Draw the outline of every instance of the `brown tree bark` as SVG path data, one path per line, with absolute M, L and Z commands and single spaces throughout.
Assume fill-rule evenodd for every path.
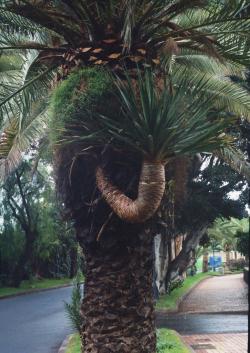
M 153 221 L 142 223 L 131 223 L 125 222 L 114 213 L 99 191 L 96 184 L 95 172 L 98 164 L 106 171 L 109 179 L 125 194 L 134 201 L 138 195 L 138 185 L 141 173 L 141 157 L 108 149 L 102 155 L 102 160 L 97 162 L 87 155 L 80 155 L 75 161 L 70 173 L 66 166 L 72 166 L 72 155 L 76 154 L 68 148 L 59 150 L 56 155 L 57 175 L 57 186 L 66 208 L 68 217 L 74 220 L 77 238 L 83 250 L 85 261 L 85 274 L 84 297 L 82 305 L 82 313 L 83 323 L 81 336 L 84 353 L 155 353 L 156 347 L 153 288 L 153 234 L 156 234 L 151 229 Z
M 140 177 L 137 198 L 134 200 L 128 197 L 108 180 L 105 176 L 103 170 L 99 167 L 97 168 L 96 177 L 97 185 L 103 196 L 106 201 L 115 213 L 123 220 L 133 223 L 141 223 L 151 218 L 159 207 L 165 190 L 165 168 L 163 163 L 157 162 L 150 162 L 144 160 L 142 164 L 141 174 Z
M 142 234 L 134 235 L 128 230 L 127 237 L 117 242 L 119 238 L 119 234 L 115 234 L 114 245 L 105 249 L 100 243 L 95 246 L 85 247 L 86 265 L 86 270 L 85 291 L 82 306 L 83 328 L 82 327 L 83 347 L 83 353 L 155 353 L 156 347 L 154 306 L 152 285 L 153 253 L 153 240 L 150 234 Z M 111 240 L 108 235 L 107 241 L 109 244 Z

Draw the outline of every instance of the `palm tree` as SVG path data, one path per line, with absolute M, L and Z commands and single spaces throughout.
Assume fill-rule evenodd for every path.
M 237 239 L 235 238 L 236 230 L 240 225 L 241 224 L 240 220 L 234 219 L 236 218 L 231 218 L 230 220 L 224 219 L 218 219 L 214 222 L 213 227 L 211 227 L 208 231 L 208 233 L 211 239 L 211 243 L 216 243 L 220 244 L 220 245 L 226 253 L 226 263 L 229 263 L 230 257 L 230 252 L 232 251 L 236 251 L 236 247 Z
M 47 115 L 50 116 L 50 134 L 54 145 L 53 150 L 57 184 L 68 217 L 74 220 L 78 239 L 85 252 L 87 266 L 84 298 L 82 306 L 83 325 L 82 330 L 84 352 L 155 352 L 155 329 L 152 290 L 152 262 L 154 219 L 165 190 L 165 174 L 176 156 L 201 152 L 221 151 L 231 140 L 224 132 L 231 120 L 240 115 L 249 116 L 249 93 L 229 80 L 230 75 L 240 75 L 250 59 L 248 48 L 249 18 L 243 12 L 247 6 L 244 1 L 223 4 L 219 1 L 170 1 L 150 0 L 66 1 L 21 0 L 17 1 L 3 1 L 0 10 L 1 27 L 0 48 L 3 57 L 13 52 L 25 55 L 21 70 L 0 87 L 0 116 L 3 122 L 0 143 L 2 174 L 6 175 L 17 166 L 24 149 L 40 137 L 46 135 Z M 49 112 L 47 108 L 47 100 L 51 101 Z M 55 90 L 49 99 L 51 89 Z M 226 115 L 222 110 L 231 112 Z

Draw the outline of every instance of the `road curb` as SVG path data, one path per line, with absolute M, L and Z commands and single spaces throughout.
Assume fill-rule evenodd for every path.
M 188 289 L 188 291 L 181 296 L 177 301 L 176 304 L 176 308 L 172 309 L 156 309 L 155 312 L 157 314 L 169 314 L 178 313 L 180 312 L 179 309 L 181 302 L 196 288 L 199 284 L 208 279 L 213 277 L 214 276 L 209 276 L 202 279 L 197 283 L 192 286 L 192 287 Z
M 247 315 L 250 313 L 246 310 L 241 310 L 239 311 L 205 311 L 184 311 L 186 312 L 179 311 L 178 314 L 182 314 L 193 315 L 197 314 L 198 315 Z
M 11 294 L 0 296 L 0 300 L 9 298 L 16 297 L 24 295 L 26 295 L 34 293 L 47 291 L 57 289 L 68 287 L 69 287 L 73 286 L 72 282 L 71 284 L 66 284 L 52 287 L 48 288 L 41 288 L 31 289 L 23 292 L 12 294 Z M 82 281 L 81 285 L 83 283 Z
M 71 337 L 72 337 L 72 335 L 68 335 L 63 341 L 58 351 L 58 353 L 65 353 L 69 342 Z
M 190 352 L 191 353 L 195 353 L 195 352 L 192 347 L 187 344 L 184 340 L 182 336 L 175 330 L 172 331 L 175 331 L 176 334 L 180 339 L 183 344 Z

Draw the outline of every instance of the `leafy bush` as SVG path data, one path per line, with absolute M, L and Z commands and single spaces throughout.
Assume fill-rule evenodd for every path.
M 246 265 L 247 267 L 247 263 L 245 259 L 233 259 L 228 261 L 228 266 L 230 270 L 240 270 L 244 268 Z
M 51 100 L 50 138 L 53 143 L 58 142 L 62 136 L 66 125 L 68 124 L 67 129 L 71 129 L 76 123 L 78 129 L 81 125 L 82 129 L 86 124 L 86 117 L 90 112 L 89 110 L 95 110 L 98 101 L 99 106 L 103 105 L 105 108 L 105 99 L 106 101 L 112 85 L 111 78 L 107 72 L 100 68 L 84 68 L 84 69 L 73 71 L 66 80 L 61 82 L 61 83 L 53 93 Z
M 71 302 L 69 303 L 65 302 L 65 309 L 68 317 L 71 322 L 73 328 L 77 330 L 80 335 L 82 321 L 80 311 L 82 298 L 81 279 L 81 273 L 79 270 L 73 282 L 73 288 L 71 296 Z
M 171 349 L 174 348 L 174 344 L 166 342 L 165 340 L 161 340 L 159 336 L 159 334 L 157 331 L 157 343 L 156 352 L 159 353 L 166 353 L 166 351 Z
M 241 254 L 245 256 L 249 256 L 249 238 L 250 240 L 249 232 L 242 232 L 238 231 L 236 234 L 237 241 L 236 245 L 237 249 Z
M 170 282 L 168 286 L 168 291 L 167 289 L 168 294 L 172 292 L 174 289 L 182 287 L 184 282 L 184 279 L 180 277 L 178 277 L 178 278 L 171 281 Z

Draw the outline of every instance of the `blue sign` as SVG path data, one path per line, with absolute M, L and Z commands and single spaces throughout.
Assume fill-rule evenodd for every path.
M 217 267 L 221 267 L 222 265 L 222 260 L 221 256 L 210 256 L 209 259 L 208 265 L 211 267 L 215 268 Z

